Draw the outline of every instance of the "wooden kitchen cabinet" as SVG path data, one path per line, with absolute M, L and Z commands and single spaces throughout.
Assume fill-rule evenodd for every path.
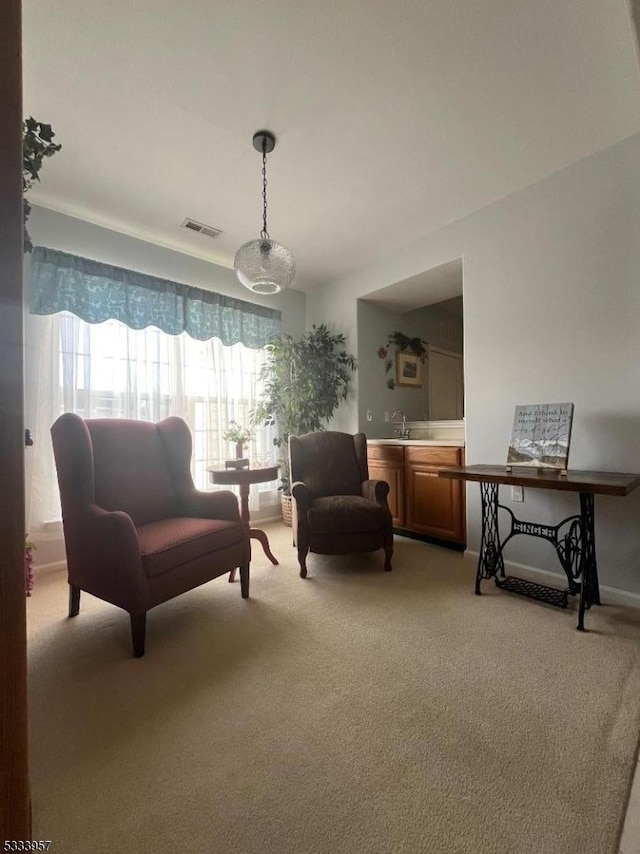
M 438 478 L 438 471 L 443 468 L 464 465 L 464 449 L 460 447 L 368 444 L 369 476 L 373 479 L 385 480 L 390 484 L 389 505 L 392 514 L 394 527 L 399 532 L 449 543 L 464 547 L 466 543 L 466 526 L 465 485 L 463 481 Z
M 370 479 L 385 480 L 389 485 L 390 489 L 388 497 L 388 503 L 392 515 L 394 527 L 400 528 L 404 526 L 404 447 L 388 445 L 373 445 L 369 444 L 367 448 L 369 475 Z
M 466 529 L 465 486 L 463 481 L 454 481 L 454 486 L 449 485 L 448 480 L 439 478 L 438 473 L 442 468 L 464 465 L 463 452 L 461 448 L 445 447 L 423 447 L 409 446 L 404 448 L 405 522 L 407 529 L 439 539 L 466 545 Z

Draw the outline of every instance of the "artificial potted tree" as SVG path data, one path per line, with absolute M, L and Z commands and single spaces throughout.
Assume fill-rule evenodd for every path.
M 345 350 L 345 335 L 331 333 L 326 324 L 321 324 L 304 333 L 298 340 L 283 332 L 267 345 L 267 359 L 260 372 L 261 394 L 251 417 L 252 425 L 276 426 L 277 435 L 273 442 L 279 451 L 281 503 L 285 523 L 291 525 L 291 501 L 288 453 L 289 435 L 298 435 L 325 429 L 341 400 L 347 397 L 352 375 L 356 368 L 356 357 Z

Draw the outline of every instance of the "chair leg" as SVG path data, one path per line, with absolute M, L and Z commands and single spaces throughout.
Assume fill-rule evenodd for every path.
M 248 562 L 245 564 L 240 566 L 240 572 L 241 594 L 242 598 L 249 598 L 250 567 L 250 563 Z
M 391 559 L 393 552 L 393 544 L 384 546 L 385 558 L 384 571 L 392 571 Z
M 132 634 L 133 650 L 134 656 L 137 658 L 144 656 L 145 650 L 146 613 L 141 614 L 130 614 L 131 630 Z
M 308 549 L 298 549 L 298 558 L 300 566 L 300 577 L 304 579 L 307 577 L 306 556 L 308 552 Z
M 69 583 L 69 612 L 68 616 L 71 618 L 77 616 L 79 612 L 81 589 L 77 586 Z

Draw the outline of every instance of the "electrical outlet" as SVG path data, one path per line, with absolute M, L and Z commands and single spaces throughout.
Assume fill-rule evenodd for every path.
M 513 502 L 524 502 L 524 492 L 522 486 L 512 486 L 511 498 Z
M 371 410 L 367 410 L 366 414 L 366 418 L 368 422 L 372 422 L 373 420 L 373 415 Z

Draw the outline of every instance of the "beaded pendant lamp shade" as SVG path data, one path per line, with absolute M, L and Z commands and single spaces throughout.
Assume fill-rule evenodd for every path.
M 291 252 L 285 247 L 270 238 L 267 227 L 267 196 L 266 155 L 275 149 L 275 137 L 270 131 L 262 130 L 255 133 L 253 137 L 253 147 L 262 154 L 263 166 L 262 170 L 263 180 L 263 227 L 260 234 L 260 238 L 243 244 L 237 251 L 234 261 L 234 268 L 239 282 L 254 293 L 262 295 L 269 295 L 277 293 L 290 286 L 295 275 L 295 261 Z

